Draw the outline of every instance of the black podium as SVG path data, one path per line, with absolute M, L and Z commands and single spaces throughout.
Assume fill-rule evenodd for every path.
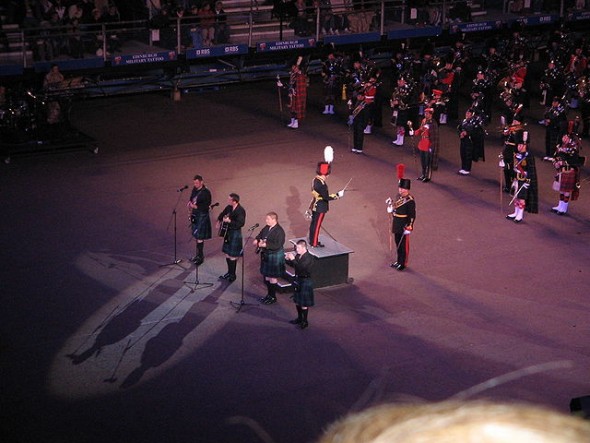
M 327 236 L 321 235 L 319 240 L 325 247 L 308 247 L 308 252 L 316 257 L 316 262 L 313 270 L 312 277 L 315 289 L 352 282 L 349 278 L 349 254 L 354 251 Z M 288 240 L 294 245 L 300 240 L 308 240 L 304 237 Z

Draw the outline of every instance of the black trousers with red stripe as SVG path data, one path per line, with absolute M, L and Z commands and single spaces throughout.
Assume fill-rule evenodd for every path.
M 309 235 L 310 246 L 314 247 L 318 245 L 319 239 L 319 234 L 321 229 L 321 225 L 325 217 L 326 213 L 324 212 L 317 212 L 313 211 L 312 214 L 312 218 L 310 226 Z
M 408 259 L 410 243 L 409 240 L 409 235 L 395 233 L 395 240 L 397 248 L 397 262 L 405 267 L 408 263 Z

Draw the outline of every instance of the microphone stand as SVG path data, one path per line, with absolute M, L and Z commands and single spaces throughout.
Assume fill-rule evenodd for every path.
M 186 281 L 184 282 L 190 289 L 191 287 L 191 293 L 197 291 L 197 289 L 202 288 L 200 289 L 208 288 L 213 286 L 213 283 L 200 283 L 199 278 L 199 269 L 200 265 L 195 264 L 195 281 L 193 282 Z M 196 254 L 198 251 L 198 247 L 196 241 L 195 243 L 195 248 Z
M 172 213 L 172 217 L 171 221 L 173 221 L 174 227 L 174 258 L 173 262 L 159 265 L 162 267 L 174 265 L 179 265 L 182 259 L 177 258 L 177 207 L 179 203 L 182 196 L 182 192 L 188 187 L 184 187 L 177 190 L 179 194 L 177 201 L 173 209 Z M 168 231 L 170 225 L 170 221 L 167 228 Z
M 248 230 L 249 234 L 246 240 L 242 244 L 241 256 L 242 260 L 241 267 L 241 299 L 239 303 L 235 302 L 230 302 L 231 305 L 236 309 L 236 313 L 239 313 L 243 306 L 255 306 L 252 304 L 244 302 L 244 274 L 245 262 L 244 258 L 245 254 L 245 250 L 244 245 L 248 243 L 252 236 L 254 231 L 258 225 L 256 226 Z

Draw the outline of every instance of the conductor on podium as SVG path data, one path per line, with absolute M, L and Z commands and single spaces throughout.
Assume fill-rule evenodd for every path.
M 327 177 L 331 172 L 331 162 L 333 158 L 333 150 L 331 146 L 327 146 L 324 150 L 324 162 L 319 162 L 317 168 L 315 177 L 312 184 L 312 194 L 313 198 L 307 213 L 311 212 L 311 220 L 309 232 L 310 247 L 323 247 L 323 244 L 319 242 L 319 235 L 324 218 L 329 209 L 329 201 L 338 199 L 344 197 L 344 190 L 341 190 L 334 194 L 329 193 L 327 182 Z

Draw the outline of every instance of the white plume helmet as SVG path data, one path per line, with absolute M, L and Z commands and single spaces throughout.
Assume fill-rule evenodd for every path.
M 330 163 L 333 161 L 334 157 L 334 151 L 332 147 L 333 146 L 326 146 L 324 149 L 324 161 L 328 163 Z

